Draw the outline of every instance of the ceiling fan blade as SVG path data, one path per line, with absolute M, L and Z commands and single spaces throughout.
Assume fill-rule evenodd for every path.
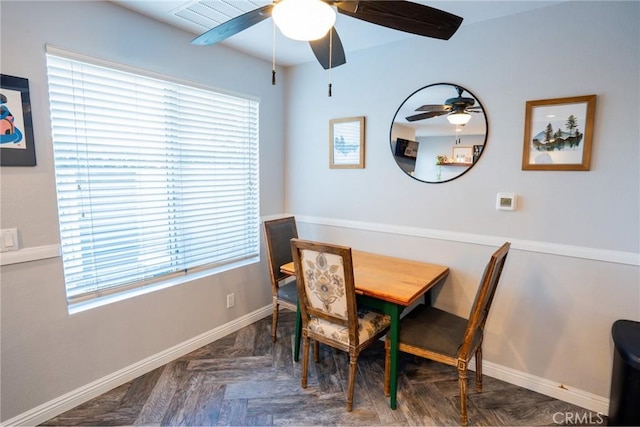
M 432 112 L 427 112 L 414 115 L 406 117 L 406 120 L 410 122 L 427 119 L 440 116 L 448 113 L 448 111 L 430 111 Z
M 346 15 L 372 23 L 405 32 L 428 37 L 447 40 L 456 32 L 462 22 L 463 18 L 435 8 L 407 1 L 369 0 L 365 1 L 337 1 L 333 2 L 339 12 Z
M 451 110 L 451 106 L 438 104 L 437 105 L 431 104 L 426 104 L 428 105 L 423 105 L 415 110 L 416 111 L 424 111 L 429 112 L 438 111 L 447 112 Z
M 309 44 L 318 61 L 324 69 L 334 68 L 346 63 L 345 54 L 342 43 L 334 26 L 322 39 L 309 41 Z
M 222 41 L 270 17 L 274 5 L 270 4 L 245 13 L 216 26 L 192 40 L 191 43 L 198 45 L 211 45 Z

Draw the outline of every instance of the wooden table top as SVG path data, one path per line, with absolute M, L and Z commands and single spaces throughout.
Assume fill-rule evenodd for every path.
M 356 292 L 365 295 L 404 306 L 408 306 L 416 301 L 426 292 L 448 274 L 449 268 L 445 266 L 416 261 L 359 251 L 352 249 Z M 286 274 L 295 275 L 294 262 L 281 266 L 281 271 Z

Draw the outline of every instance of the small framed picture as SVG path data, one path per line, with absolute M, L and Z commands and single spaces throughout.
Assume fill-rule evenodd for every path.
M 455 146 L 457 147 L 453 147 L 452 158 L 452 163 L 469 163 L 469 164 L 473 162 L 473 147 Z
M 365 116 L 347 118 L 331 119 L 329 123 L 329 168 L 364 168 L 365 142 L 364 132 Z
M 0 79 L 0 166 L 35 166 L 36 162 L 28 81 L 28 79 L 1 74 Z
M 530 101 L 526 101 L 526 107 L 522 166 L 522 170 L 547 170 L 586 171 L 590 170 L 590 164 L 596 99 L 596 95 L 588 95 L 573 97 Z

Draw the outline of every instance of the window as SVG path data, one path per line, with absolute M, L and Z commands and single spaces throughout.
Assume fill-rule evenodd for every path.
M 133 72 L 47 46 L 47 65 L 61 244 L 68 301 L 72 304 L 161 282 L 191 272 L 231 265 L 259 256 L 258 125 L 259 103 L 255 99 L 213 91 L 156 77 L 148 73 Z

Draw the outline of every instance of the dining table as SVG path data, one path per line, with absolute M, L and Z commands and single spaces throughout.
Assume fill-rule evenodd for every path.
M 352 249 L 352 257 L 354 273 L 355 288 L 358 304 L 377 309 L 390 316 L 389 338 L 390 342 L 390 408 L 396 409 L 398 363 L 399 354 L 398 345 L 401 313 L 408 307 L 419 301 L 427 292 L 448 275 L 450 269 L 446 266 L 402 258 L 366 252 Z M 299 359 L 301 321 L 300 320 L 300 310 L 298 309 L 294 355 L 294 361 Z M 290 262 L 281 266 L 280 270 L 284 273 L 292 276 L 296 275 L 294 263 Z

